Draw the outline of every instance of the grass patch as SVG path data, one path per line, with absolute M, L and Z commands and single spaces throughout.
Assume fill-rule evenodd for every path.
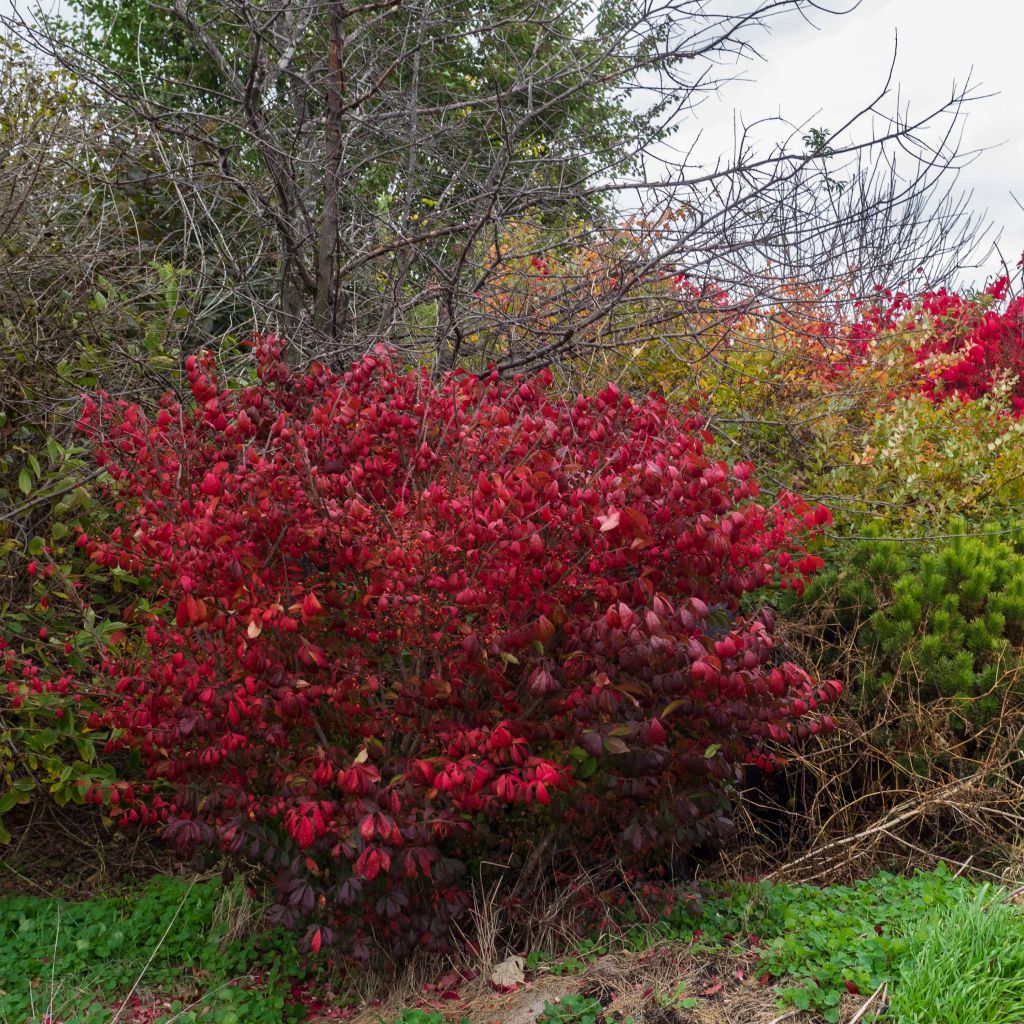
M 984 886 L 976 892 L 962 894 L 954 904 L 931 917 L 912 937 L 913 954 L 905 958 L 895 979 L 889 1013 L 895 1024 L 934 1024 L 937 1020 L 959 1024 L 1017 1024 L 1024 1019 L 1024 916 L 1018 906 L 1002 902 L 1003 892 Z

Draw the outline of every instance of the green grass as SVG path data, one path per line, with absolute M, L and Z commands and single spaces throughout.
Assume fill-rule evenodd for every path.
M 975 892 L 965 892 L 954 904 L 933 915 L 919 928 L 910 930 L 914 952 L 903 960 L 894 982 L 889 1016 L 897 1024 L 1019 1024 L 1024 1020 L 1024 917 L 1019 908 L 1001 901 L 1004 893 L 985 886 Z

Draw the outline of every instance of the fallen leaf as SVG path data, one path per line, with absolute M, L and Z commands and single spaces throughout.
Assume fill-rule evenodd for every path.
M 521 956 L 515 955 L 499 963 L 492 972 L 490 979 L 493 985 L 500 988 L 509 988 L 523 983 L 525 979 L 525 959 Z

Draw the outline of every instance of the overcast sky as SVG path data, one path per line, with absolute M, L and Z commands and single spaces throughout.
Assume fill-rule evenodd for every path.
M 703 133 L 699 153 L 711 158 L 730 148 L 735 116 L 749 123 L 780 114 L 795 125 L 838 126 L 873 98 L 884 84 L 896 48 L 895 82 L 912 115 L 921 115 L 941 105 L 949 96 L 954 82 L 970 81 L 991 98 L 972 104 L 964 125 L 963 149 L 986 149 L 962 174 L 961 184 L 973 193 L 973 207 L 985 212 L 1001 233 L 1001 249 L 1012 266 L 1024 248 L 1024 214 L 1011 197 L 1011 190 L 1024 203 L 1024 63 L 1021 52 L 1024 35 L 1024 0 L 863 0 L 853 12 L 841 15 L 814 14 L 814 26 L 795 16 L 778 20 L 773 31 L 755 39 L 763 58 L 735 69 L 748 80 L 734 81 L 701 106 L 697 120 L 687 125 L 679 140 L 691 142 L 695 126 Z M 855 0 L 820 0 L 835 10 L 850 6 Z M 0 0 L 0 12 L 9 12 L 12 0 Z M 733 0 L 732 6 L 742 8 L 742 0 Z M 48 8 L 60 0 L 44 0 Z
M 863 0 L 853 12 L 841 15 L 814 14 L 813 25 L 793 15 L 777 21 L 771 34 L 761 35 L 757 46 L 763 58 L 740 69 L 746 81 L 734 81 L 700 107 L 696 123 L 703 133 L 701 153 L 716 154 L 731 147 L 734 115 L 749 124 L 761 118 L 781 115 L 795 125 L 838 127 L 874 98 L 884 85 L 895 53 L 894 81 L 902 104 L 909 104 L 912 117 L 927 114 L 949 98 L 954 82 L 975 84 L 978 94 L 996 94 L 970 104 L 963 125 L 963 150 L 985 150 L 962 172 L 960 184 L 972 194 L 973 209 L 986 213 L 1001 236 L 1000 248 L 1012 267 L 1024 249 L 1024 212 L 1014 202 L 1011 191 L 1024 203 L 1024 0 Z M 823 4 L 835 9 L 849 8 L 854 0 L 824 0 Z M 688 125 L 680 141 L 693 132 Z

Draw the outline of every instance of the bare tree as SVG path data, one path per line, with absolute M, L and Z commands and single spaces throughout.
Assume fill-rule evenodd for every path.
M 851 295 L 876 282 L 888 285 L 923 263 L 941 277 L 962 261 L 976 238 L 976 225 L 951 191 L 959 161 L 955 135 L 970 90 L 954 88 L 947 102 L 920 119 L 887 107 L 891 83 L 834 133 L 790 127 L 777 147 L 760 154 L 744 133 L 731 156 L 712 167 L 695 167 L 691 150 L 666 144 L 684 137 L 696 102 L 726 79 L 725 65 L 750 56 L 757 33 L 781 16 L 818 10 L 813 0 L 750 0 L 737 12 L 706 0 L 536 0 L 442 3 L 438 0 L 143 0 L 131 5 L 90 0 L 93 22 L 84 30 L 43 18 L 4 18 L 5 31 L 81 80 L 89 91 L 134 127 L 137 144 L 109 156 L 98 171 L 112 191 L 127 180 L 150 197 L 164 256 L 188 271 L 189 302 L 199 322 L 215 333 L 272 327 L 288 333 L 306 354 L 345 360 L 382 339 L 440 368 L 493 361 L 508 372 L 576 359 L 635 343 L 635 325 L 621 331 L 623 309 L 659 325 L 682 300 L 650 286 L 681 274 L 725 289 L 748 309 L 774 308 L 781 297 L 771 282 L 848 280 Z M 544 322 L 479 300 L 514 261 L 597 246 L 608 261 L 600 290 L 586 266 L 548 282 Z M 638 114 L 624 101 L 633 89 L 648 101 Z

